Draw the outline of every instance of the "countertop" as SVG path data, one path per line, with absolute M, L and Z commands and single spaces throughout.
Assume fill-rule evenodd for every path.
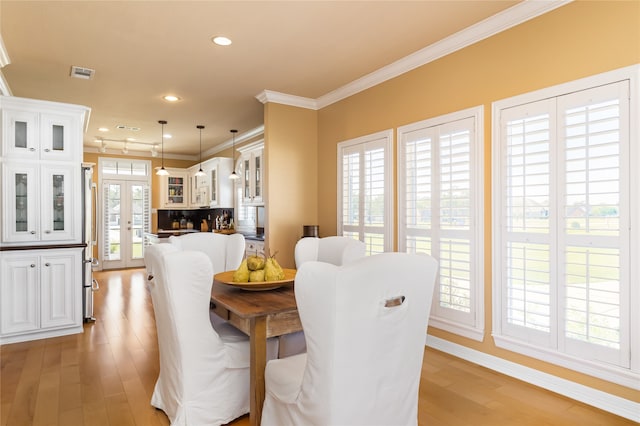
M 172 235 L 179 235 L 187 233 L 201 232 L 195 229 L 170 229 L 166 230 L 162 229 L 158 229 L 156 233 L 145 233 L 145 235 L 152 237 L 161 238 L 165 238 Z M 246 240 L 259 241 L 265 241 L 264 234 L 246 233 L 242 233 Z M 226 230 L 220 233 L 229 234 L 236 233 L 232 231 Z M 213 232 L 218 232 L 217 230 Z

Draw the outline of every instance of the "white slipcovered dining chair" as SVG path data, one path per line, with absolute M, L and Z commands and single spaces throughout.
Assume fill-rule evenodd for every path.
M 366 247 L 363 242 L 349 237 L 341 236 L 330 236 L 322 238 L 312 237 L 306 237 L 299 240 L 296 244 L 294 251 L 295 264 L 298 269 L 306 261 L 318 261 L 325 262 L 340 266 L 349 262 L 365 256 Z
M 243 235 L 239 233 L 233 234 L 225 234 L 209 232 L 199 232 L 194 233 L 189 233 L 179 236 L 170 236 L 168 242 L 182 250 L 194 250 L 202 252 L 207 255 L 214 268 L 215 273 L 223 272 L 231 270 L 236 270 L 240 265 L 244 256 L 245 250 L 245 239 Z M 226 321 L 219 316 L 212 310 L 210 313 L 211 320 L 215 328 Z
M 245 239 L 243 235 L 239 233 L 231 234 L 225 234 L 209 232 L 195 232 L 186 234 L 179 236 L 170 236 L 168 241 L 183 250 L 196 250 L 205 253 L 209 258 L 216 273 L 232 270 L 236 270 L 240 265 L 244 256 L 245 250 Z
M 300 268 L 303 263 L 310 261 L 317 261 L 329 263 L 339 266 L 355 260 L 364 257 L 366 253 L 366 247 L 363 242 L 349 237 L 339 236 L 330 236 L 321 238 L 315 237 L 306 237 L 299 240 L 296 244 L 294 251 L 294 255 L 296 268 Z M 281 336 L 279 346 L 279 357 L 282 358 L 302 353 L 306 350 L 305 336 L 303 332 L 298 332 Z
M 265 372 L 266 394 L 262 417 L 262 426 L 313 425 L 417 425 L 418 392 L 425 346 L 427 327 L 437 269 L 436 259 L 426 255 L 401 253 L 384 253 L 363 258 L 342 266 L 318 262 L 305 262 L 297 272 L 294 289 L 300 317 L 307 342 L 307 353 L 269 361 Z
M 168 250 L 161 244 L 147 248 L 145 258 L 154 273 L 149 285 L 155 314 L 160 360 L 160 372 L 150 403 L 165 412 L 173 425 L 181 426 L 194 425 L 218 425 L 225 424 L 249 411 L 249 363 L 250 357 L 248 337 L 224 323 L 220 325 L 222 331 L 213 328 L 209 316 L 209 304 L 212 284 L 213 268 L 208 258 L 204 253 L 196 251 Z M 267 356 L 270 360 L 277 355 L 277 339 L 267 343 Z

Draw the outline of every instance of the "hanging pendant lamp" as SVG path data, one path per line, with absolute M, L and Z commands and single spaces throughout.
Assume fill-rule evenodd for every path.
M 198 176 L 198 177 L 206 175 L 202 168 L 202 130 L 206 126 L 200 125 L 195 126 L 199 129 L 200 133 L 200 167 L 198 171 L 196 172 L 194 176 Z
M 156 175 L 162 176 L 166 176 L 170 173 L 165 169 L 164 164 L 164 151 L 163 147 L 164 141 L 164 125 L 168 123 L 167 122 L 166 120 L 159 120 L 158 123 L 161 124 L 162 131 L 161 138 L 161 142 L 162 164 L 161 168 L 157 170 Z
M 233 137 L 233 142 L 232 155 L 234 167 L 233 172 L 230 174 L 229 179 L 233 180 L 237 180 L 241 177 L 236 173 L 235 168 L 235 134 L 239 131 L 235 129 L 233 129 L 229 131 L 232 133 Z

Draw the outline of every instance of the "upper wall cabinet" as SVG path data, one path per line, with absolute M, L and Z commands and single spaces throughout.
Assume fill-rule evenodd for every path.
M 238 149 L 241 153 L 239 171 L 242 181 L 242 198 L 245 205 L 264 205 L 263 188 L 264 164 L 263 154 L 264 150 L 264 142 L 260 141 L 253 144 L 244 146 Z
M 171 169 L 167 168 L 169 175 L 160 177 L 160 190 L 162 207 L 171 209 L 180 208 L 187 208 L 189 205 L 189 184 L 189 172 L 185 169 Z
M 233 184 L 229 178 L 229 176 L 233 170 L 233 159 L 225 157 L 215 157 L 204 162 L 202 166 L 207 176 L 206 177 L 209 187 L 207 206 L 213 208 L 233 208 Z
M 80 162 L 82 158 L 82 125 L 85 119 L 88 109 L 81 106 L 54 103 L 20 98 L 6 97 L 0 97 L 0 106 L 2 110 L 2 157 L 6 159 L 35 160 L 70 161 Z
M 1 195 L 3 210 L 0 240 L 8 245 L 74 243 L 81 241 L 81 198 L 80 168 L 82 159 L 83 124 L 90 110 L 86 107 L 22 98 L 0 96 L 0 106 L 2 121 L 0 152 Z

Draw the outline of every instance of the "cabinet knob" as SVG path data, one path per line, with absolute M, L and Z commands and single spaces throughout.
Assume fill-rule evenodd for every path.
M 35 268 L 37 266 L 35 264 L 31 264 L 30 266 L 31 268 Z
M 50 152 L 50 149 L 49 148 L 45 148 L 44 151 L 46 152 Z
M 37 150 L 33 147 L 31 147 L 30 146 L 29 151 L 33 152 Z
M 35 235 L 36 233 L 36 231 L 30 231 L 30 234 Z
M 45 266 L 48 267 L 50 266 L 50 263 L 46 262 L 48 263 L 45 263 Z
M 46 235 L 47 234 L 50 234 L 52 232 L 49 230 L 45 230 Z

